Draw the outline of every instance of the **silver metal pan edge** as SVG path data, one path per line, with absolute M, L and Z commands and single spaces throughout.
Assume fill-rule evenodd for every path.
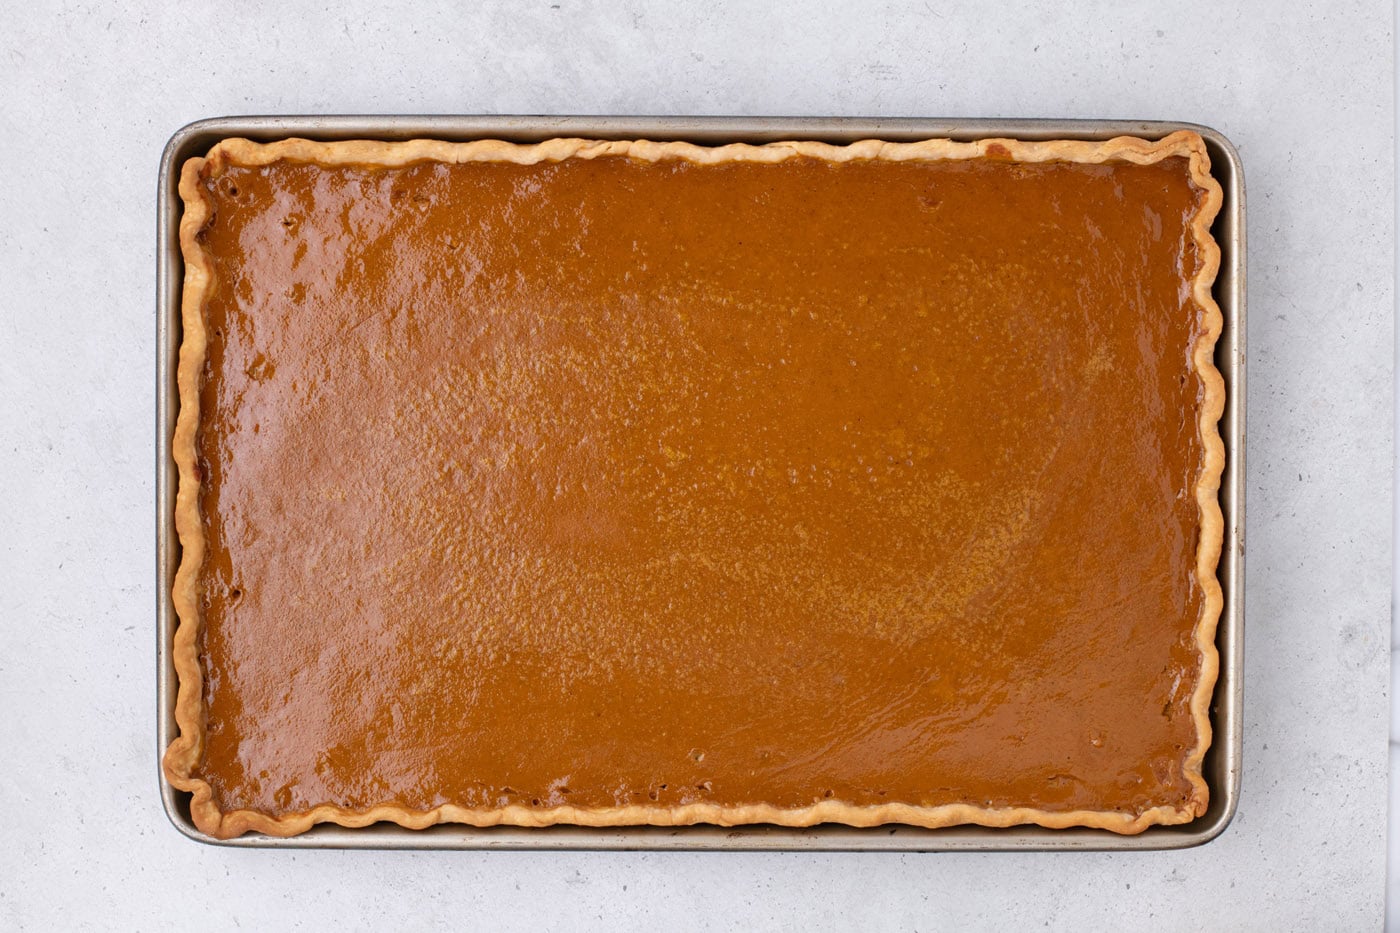
M 1215 359 L 1226 380 L 1228 396 L 1221 427 L 1228 455 L 1220 492 L 1226 533 L 1219 573 L 1224 593 L 1224 607 L 1216 638 L 1222 661 L 1212 709 L 1214 740 L 1204 766 L 1212 800 L 1205 816 L 1184 826 L 1152 828 L 1135 837 L 1088 829 L 954 827 L 932 830 L 898 825 L 864 829 L 825 825 L 802 829 L 778 827 L 644 827 L 609 829 L 564 826 L 541 829 L 445 825 L 415 832 L 385 823 L 357 830 L 324 824 L 300 836 L 279 839 L 255 834 L 221 841 L 200 832 L 189 818 L 188 796 L 174 789 L 156 766 L 165 813 L 182 834 L 200 842 L 240 847 L 431 849 L 859 850 L 864 851 L 1155 850 L 1200 846 L 1218 836 L 1232 820 L 1239 802 L 1243 743 L 1243 683 L 1246 333 L 1245 326 L 1245 186 L 1243 168 L 1235 146 L 1217 130 L 1190 123 L 1114 120 L 866 118 L 543 116 L 244 116 L 199 120 L 178 130 L 167 143 L 160 163 L 157 198 L 156 432 L 157 750 L 162 755 L 173 736 L 176 679 L 169 653 L 176 621 L 170 594 L 180 551 L 173 521 L 176 476 L 170 450 L 177 405 L 175 372 L 180 336 L 180 296 L 183 271 L 178 241 L 180 165 L 228 136 L 268 139 L 296 136 L 317 139 L 429 137 L 454 140 L 490 137 L 526 142 L 556 137 L 683 139 L 706 144 L 808 138 L 840 143 L 871 137 L 897 141 L 930 138 L 1102 139 L 1122 135 L 1157 138 L 1179 129 L 1195 129 L 1207 142 L 1215 175 L 1224 188 L 1224 204 L 1213 231 L 1223 252 L 1215 293 L 1225 320 Z

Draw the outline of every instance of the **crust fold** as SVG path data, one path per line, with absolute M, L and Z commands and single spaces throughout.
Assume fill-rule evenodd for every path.
M 183 333 L 177 372 L 179 410 L 172 445 L 178 480 L 174 519 L 182 552 L 171 595 L 178 618 L 172 655 L 178 681 L 175 715 L 178 733 L 161 760 L 165 776 L 175 788 L 192 794 L 191 814 L 199 830 L 226 840 L 254 830 L 272 836 L 297 835 L 324 821 L 354 828 L 385 820 L 415 830 L 441 823 L 538 827 L 560 824 L 608 827 L 631 825 L 681 826 L 702 823 L 730 826 L 759 823 L 801 828 L 827 822 L 863 827 L 894 823 L 935 828 L 967 823 L 997 828 L 1031 823 L 1049 828 L 1092 827 L 1133 835 L 1153 825 L 1181 824 L 1205 814 L 1210 796 L 1201 765 L 1211 742 L 1210 706 L 1220 665 L 1214 638 L 1224 599 L 1216 572 L 1224 536 L 1219 490 L 1226 452 L 1217 426 L 1225 403 L 1225 383 L 1213 360 L 1223 318 L 1212 292 L 1222 256 L 1210 229 L 1224 199 L 1202 138 L 1192 131 L 1179 131 L 1157 141 L 1123 136 L 1104 141 L 986 139 L 962 142 L 939 138 L 906 144 L 866 139 L 842 147 L 808 140 L 704 147 L 685 142 L 615 141 L 557 138 L 526 146 L 492 139 L 458 143 L 435 140 L 320 142 L 293 138 L 265 144 L 237 138 L 222 140 L 204 157 L 185 162 L 178 187 L 184 208 L 178 234 L 185 267 L 181 314 Z M 1194 489 L 1200 517 L 1195 579 L 1202 592 L 1202 609 L 1194 631 L 1201 667 L 1189 705 L 1198 736 L 1182 767 L 1194 791 L 1183 807 L 1156 806 L 1141 813 L 1084 810 L 1059 812 L 1027 808 L 988 809 L 960 803 L 929 807 L 895 803 L 859 807 L 831 800 L 785 810 L 768 805 L 726 806 L 698 803 L 675 807 L 644 806 L 471 809 L 449 804 L 425 812 L 391 804 L 356 811 L 325 804 L 304 812 L 274 816 L 251 810 L 221 811 L 208 783 L 195 775 L 204 750 L 205 711 L 198 641 L 202 620 L 197 577 L 207 548 L 200 509 L 201 478 L 197 460 L 200 383 L 208 346 L 203 307 L 214 285 L 212 263 L 198 238 L 213 210 L 202 185 L 230 165 L 259 166 L 282 160 L 333 165 L 399 166 L 424 161 L 451 163 L 502 161 L 524 164 L 621 155 L 648 161 L 683 159 L 700 165 L 736 161 L 773 163 L 800 156 L 831 161 L 993 159 L 1022 162 L 1130 162 L 1142 165 L 1175 156 L 1188 158 L 1192 180 L 1206 195 L 1190 224 L 1198 261 L 1191 285 L 1199 326 L 1191 357 L 1201 385 L 1198 418 L 1202 455 Z

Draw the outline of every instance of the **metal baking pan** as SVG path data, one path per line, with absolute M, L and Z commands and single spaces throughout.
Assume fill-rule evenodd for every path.
M 441 825 L 417 832 L 386 823 L 359 829 L 322 824 L 302 835 L 282 839 L 253 834 L 221 841 L 200 832 L 190 818 L 187 796 L 159 779 L 166 814 L 181 833 L 200 842 L 232 846 L 294 848 L 863 850 L 907 851 L 998 850 L 1147 850 L 1187 848 L 1216 838 L 1232 820 L 1239 799 L 1242 750 L 1245 421 L 1245 191 L 1242 165 L 1235 147 L 1219 131 L 1193 124 L 1143 121 L 872 118 L 438 116 L 262 116 L 203 119 L 178 130 L 166 145 L 160 165 L 157 202 L 156 519 L 157 748 L 162 754 L 173 736 L 176 677 L 169 654 L 176 620 L 170 596 L 180 549 L 173 521 L 176 477 L 170 449 L 177 408 L 176 364 L 180 339 L 180 301 L 183 270 L 178 241 L 180 165 L 225 137 L 266 140 L 293 136 L 315 139 L 498 138 L 528 143 L 558 136 L 687 140 L 702 144 L 808 139 L 845 143 L 865 138 L 908 141 L 930 138 L 1104 139 L 1121 135 L 1157 138 L 1179 129 L 1193 129 L 1207 141 L 1214 174 L 1224 188 L 1224 202 L 1213 231 L 1223 252 L 1215 293 L 1225 320 L 1215 359 L 1229 390 L 1221 428 L 1228 455 L 1220 489 L 1226 535 L 1219 572 L 1225 599 L 1217 637 L 1222 665 L 1212 708 L 1214 740 L 1203 766 L 1212 796 L 1207 814 L 1185 826 L 1153 827 L 1134 837 L 1093 829 L 1048 830 L 1036 827 L 998 829 L 969 826 L 938 829 L 892 826 L 864 829 L 827 825 L 805 828 L 716 826 L 600 828 L 562 826 L 543 829 Z

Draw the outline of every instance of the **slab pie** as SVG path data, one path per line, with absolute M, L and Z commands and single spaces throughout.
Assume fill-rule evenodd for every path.
M 1210 229 L 1222 199 L 1200 136 L 1184 131 L 1159 139 L 732 144 L 556 139 L 540 142 L 225 140 L 183 166 L 180 238 L 185 263 L 175 451 L 181 560 L 174 588 L 178 732 L 163 765 L 204 833 L 293 835 L 318 824 L 680 824 L 1090 826 L 1127 834 L 1204 814 L 1219 589 L 1222 380 L 1212 360 L 1222 316 L 1211 294 L 1220 255 Z

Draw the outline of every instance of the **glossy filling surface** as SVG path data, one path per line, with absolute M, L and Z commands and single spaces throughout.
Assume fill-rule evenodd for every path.
M 1188 707 L 1201 664 L 1195 644 L 1199 377 L 1190 363 L 1199 317 L 1188 286 L 1199 262 L 1187 223 L 1203 198 L 1179 156 L 1148 165 L 944 161 L 693 165 L 609 157 L 532 165 L 418 163 L 403 168 L 232 165 L 206 186 L 214 214 L 199 237 L 214 266 L 197 446 L 208 554 L 200 575 L 206 740 L 198 769 L 220 808 L 291 814 L 316 806 L 583 807 L 845 803 L 1137 812 L 1191 798 L 1182 763 L 1198 736 Z

